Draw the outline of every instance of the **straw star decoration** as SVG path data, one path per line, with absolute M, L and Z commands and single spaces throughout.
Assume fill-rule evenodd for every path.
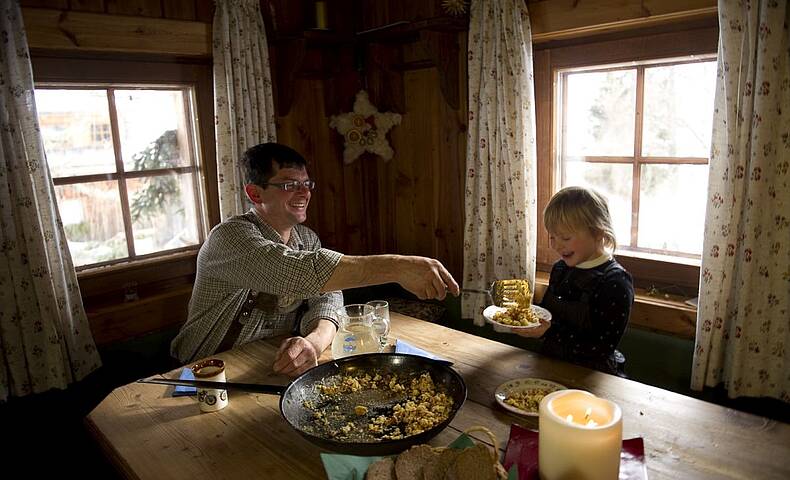
M 329 126 L 337 130 L 344 138 L 344 151 L 343 158 L 345 164 L 350 164 L 366 151 L 380 156 L 385 160 L 390 160 L 394 153 L 386 138 L 387 132 L 394 126 L 401 123 L 401 114 L 389 112 L 381 113 L 370 102 L 367 92 L 360 90 L 356 95 L 353 111 L 330 117 Z

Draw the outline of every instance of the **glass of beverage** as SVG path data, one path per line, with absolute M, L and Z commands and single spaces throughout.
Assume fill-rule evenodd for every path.
M 390 319 L 388 302 L 383 300 L 376 300 L 365 303 L 374 308 L 373 328 L 378 337 L 382 351 L 387 346 L 390 329 Z
M 349 304 L 337 310 L 340 325 L 332 342 L 332 355 L 334 359 L 365 353 L 378 353 L 380 348 L 380 341 L 373 328 L 374 310 L 372 306 L 360 304 Z

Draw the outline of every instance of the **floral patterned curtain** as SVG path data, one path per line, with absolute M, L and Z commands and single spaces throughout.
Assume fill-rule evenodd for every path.
M 699 389 L 724 383 L 730 397 L 747 396 L 770 396 L 790 402 L 790 56 L 790 10 L 786 1 L 766 0 L 719 0 L 720 34 L 717 83 L 711 153 L 707 212 L 694 361 L 691 388 Z
M 54 188 L 46 161 L 38 124 L 29 51 L 19 4 L 15 1 L 3 1 L 0 7 L 0 187 L 0 402 L 11 396 L 23 396 L 56 388 L 65 388 L 69 383 L 81 379 L 101 365 L 82 303 L 80 292 L 57 206 Z
M 240 160 L 246 149 L 258 144 L 276 140 L 275 117 L 266 33 L 258 0 L 217 0 L 213 26 L 213 43 L 215 106 L 215 130 L 217 146 L 218 176 L 221 219 L 243 213 L 247 210 L 244 192 L 244 178 Z
M 472 0 L 470 7 L 470 27 L 468 45 L 469 128 L 467 136 L 463 288 L 473 290 L 486 290 L 495 279 L 526 278 L 534 285 L 537 223 L 536 206 L 536 165 L 533 63 L 529 17 L 524 0 Z M 485 294 L 465 292 L 462 299 L 462 318 L 473 318 L 476 325 L 484 324 L 480 313 L 489 301 Z

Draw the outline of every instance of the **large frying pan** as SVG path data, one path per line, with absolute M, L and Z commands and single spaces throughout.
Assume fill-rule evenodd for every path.
M 288 424 L 308 440 L 320 447 L 340 453 L 370 455 L 386 455 L 400 452 L 414 445 L 425 443 L 442 431 L 452 420 L 466 399 L 466 386 L 461 376 L 451 368 L 449 362 L 435 360 L 420 356 L 395 353 L 380 353 L 354 356 L 328 362 L 312 368 L 285 386 L 176 380 L 153 378 L 140 380 L 141 382 L 189 385 L 212 388 L 234 389 L 281 395 L 280 404 L 281 414 Z M 325 379 L 338 374 L 373 374 L 382 372 L 397 373 L 400 377 L 418 375 L 429 372 L 436 386 L 445 391 L 452 398 L 453 404 L 446 420 L 424 432 L 400 439 L 371 442 L 343 441 L 317 431 L 314 411 L 305 406 L 305 402 L 325 402 L 316 386 Z M 376 408 L 388 409 L 394 405 L 393 399 L 368 397 L 365 401 L 373 416 L 382 413 Z M 342 408 L 349 408 L 349 403 L 341 401 Z M 360 402 L 359 397 L 351 403 Z

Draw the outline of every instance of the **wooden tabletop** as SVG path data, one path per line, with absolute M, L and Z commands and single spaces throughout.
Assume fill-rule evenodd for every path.
M 520 376 L 554 380 L 570 388 L 584 389 L 618 403 L 623 410 L 624 438 L 643 437 L 649 479 L 790 479 L 790 425 L 734 410 L 657 388 L 551 359 L 517 348 L 392 312 L 392 336 L 452 360 L 467 383 L 469 397 L 448 428 L 441 432 L 430 444 L 446 445 L 471 426 L 484 425 L 493 431 L 504 449 L 512 422 L 537 430 L 537 418 L 513 415 L 500 408 L 493 397 L 497 385 Z M 172 386 L 133 383 L 116 389 L 85 419 L 88 428 L 114 464 L 126 477 L 135 479 L 256 478 L 325 478 L 319 449 L 299 435 L 280 415 L 278 396 L 230 391 L 229 407 L 215 413 L 200 413 L 195 397 L 172 397 Z M 278 384 L 286 384 L 290 379 L 272 374 L 271 367 L 277 344 L 261 340 L 215 356 L 226 361 L 227 381 Z M 179 369 L 163 374 L 169 378 L 178 378 Z

